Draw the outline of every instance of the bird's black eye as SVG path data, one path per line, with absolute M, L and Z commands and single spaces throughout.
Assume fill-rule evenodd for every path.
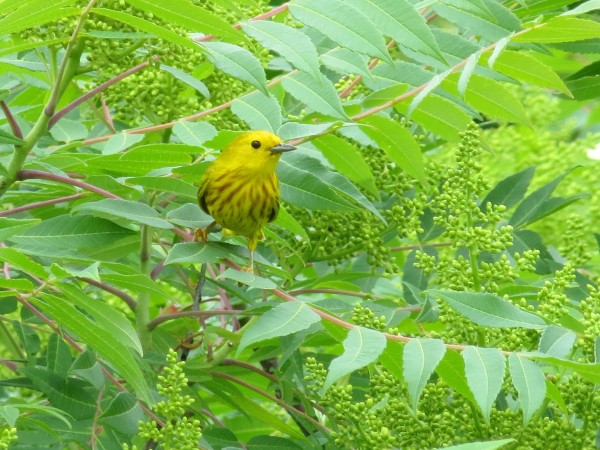
M 256 140 L 255 140 L 251 142 L 251 145 L 253 149 L 258 149 L 262 146 L 261 145 L 260 141 Z

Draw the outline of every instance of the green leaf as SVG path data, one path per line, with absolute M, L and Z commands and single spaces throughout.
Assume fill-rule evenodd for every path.
M 480 206 L 482 210 L 486 208 L 487 202 L 496 205 L 504 205 L 508 210 L 522 200 L 529 186 L 535 172 L 535 166 L 531 166 L 519 172 L 509 176 L 498 183 L 486 196 L 481 202 Z
M 91 12 L 123 23 L 141 31 L 149 33 L 177 45 L 197 51 L 201 51 L 202 50 L 197 43 L 186 37 L 181 36 L 178 34 L 165 27 L 157 25 L 151 22 L 136 16 L 134 16 L 124 12 L 105 8 L 93 8 Z
M 240 354 L 248 346 L 258 342 L 277 337 L 286 336 L 309 328 L 311 325 L 320 321 L 320 317 L 306 304 L 302 302 L 287 302 L 280 304 L 265 313 L 245 329 L 244 333 L 240 342 L 237 354 Z
M 570 354 L 577 337 L 577 335 L 572 331 L 553 325 L 544 330 L 539 343 L 539 351 L 558 358 L 565 358 Z
M 589 100 L 594 99 L 600 96 L 600 78 L 599 74 L 594 76 L 584 77 L 573 80 L 567 80 L 566 84 L 572 95 L 577 101 Z
M 508 358 L 510 374 L 514 385 L 517 390 L 519 403 L 523 412 L 523 424 L 527 425 L 535 412 L 543 405 L 546 395 L 545 375 L 537 364 L 530 360 L 524 357 L 519 357 L 516 353 L 511 353 Z
M 126 181 L 128 185 L 135 185 L 144 187 L 145 191 L 156 191 L 160 193 L 171 193 L 190 201 L 197 202 L 197 187 L 180 179 L 169 177 L 157 177 L 147 176 L 145 177 L 138 177 L 128 178 Z M 148 212 L 152 218 L 153 214 Z M 169 228 L 171 228 L 172 224 L 169 224 Z M 162 226 L 157 228 L 163 228 Z
M 429 293 L 446 301 L 450 307 L 474 322 L 479 325 L 497 328 L 515 328 L 519 327 L 529 329 L 543 329 L 547 326 L 545 322 L 541 317 L 521 309 L 509 302 L 493 294 L 487 293 L 464 292 L 452 291 L 429 291 Z
M 309 171 L 299 169 L 282 159 L 278 165 L 277 172 L 281 189 L 281 196 L 283 200 L 302 207 L 313 210 L 355 211 L 359 208 L 354 205 L 337 193 L 330 185 Z
M 269 95 L 266 85 L 266 76 L 261 63 L 253 53 L 239 46 L 222 42 L 203 42 L 202 45 L 210 55 L 210 59 L 218 69 L 236 78 L 247 82 L 258 89 L 265 95 Z
M 508 35 L 519 28 L 521 22 L 511 12 L 499 3 L 481 0 L 442 0 L 432 5 L 433 11 L 442 17 L 457 25 L 459 28 L 468 30 L 481 36 L 488 41 L 496 41 Z
M 265 47 L 278 53 L 297 69 L 305 71 L 318 81 L 321 76 L 319 68 L 317 51 L 313 43 L 307 35 L 298 30 L 278 22 L 261 20 L 247 22 L 242 24 L 242 28 L 244 32 L 258 41 Z
M 46 254 L 58 257 L 62 255 L 68 256 L 74 254 L 74 250 L 87 250 L 113 244 L 117 241 L 136 234 L 132 231 L 121 227 L 110 221 L 89 216 L 80 216 L 62 215 L 44 221 L 20 235 L 12 237 L 11 240 L 17 243 L 19 248 L 35 254 Z
M 458 142 L 460 139 L 460 133 L 465 130 L 471 119 L 461 108 L 454 103 L 440 96 L 431 94 L 421 100 L 417 106 L 410 112 L 410 119 L 442 138 L 452 142 Z M 409 105 L 403 101 L 393 106 L 397 111 L 407 115 L 409 109 Z
M 419 398 L 426 384 L 444 355 L 446 349 L 442 341 L 438 339 L 424 339 L 414 338 L 405 345 L 403 355 L 403 368 L 404 378 L 407 384 L 409 394 L 412 408 L 416 411 Z
M 30 299 L 41 309 L 51 315 L 54 320 L 61 326 L 75 333 L 79 339 L 94 349 L 120 373 L 143 401 L 150 405 L 154 403 L 148 386 L 137 362 L 133 357 L 127 347 L 107 331 L 97 324 L 86 315 L 72 305 L 60 298 L 50 294 L 42 294 L 42 299 Z M 93 412 L 95 409 L 95 397 L 93 403 Z
M 519 81 L 526 83 L 530 83 L 539 86 L 554 89 L 571 97 L 570 91 L 560 77 L 549 67 L 530 54 L 508 50 L 504 50 L 494 61 L 492 68 Z
M 215 263 L 220 261 L 225 258 L 230 258 L 237 255 L 237 247 L 230 244 L 215 242 L 204 243 L 198 242 L 187 242 L 185 243 L 179 243 L 174 245 L 169 252 L 165 261 L 164 265 L 187 263 Z
M 464 350 L 462 355 L 465 363 L 465 372 L 468 384 L 473 394 L 476 401 L 482 412 L 485 419 L 489 423 L 491 409 L 502 386 L 505 372 L 505 360 L 500 350 L 493 348 L 482 348 L 469 346 Z
M 397 166 L 419 181 L 424 185 L 428 185 L 422 159 L 421 148 L 412 135 L 409 130 L 405 128 L 399 123 L 388 118 L 377 115 L 368 116 L 359 121 L 366 126 L 361 127 L 362 131 L 375 141 L 380 148 L 384 151 Z
M 8 247 L 0 247 L 0 261 L 7 263 L 25 272 L 44 280 L 49 276 L 45 268 L 40 264 L 36 262 L 16 249 Z
M 81 8 L 77 7 L 69 7 L 75 0 L 60 0 L 58 1 L 45 3 L 41 4 L 35 1 L 29 2 L 19 2 L 19 8 L 3 17 L 0 21 L 0 29 L 4 35 L 15 34 L 26 29 L 31 28 L 81 13 Z M 9 1 L 8 5 L 12 4 Z
M 171 299 L 170 295 L 166 293 L 158 286 L 156 282 L 147 275 L 138 273 L 139 274 L 114 274 L 102 274 L 101 277 L 104 282 L 108 282 L 110 284 L 114 284 L 122 288 L 131 290 L 134 293 L 146 293 L 159 296 L 165 299 Z
M 328 79 L 321 75 L 317 83 L 310 75 L 303 72 L 282 78 L 282 85 L 287 92 L 299 101 L 305 104 L 310 108 L 325 115 L 343 120 L 349 120 L 342 106 L 337 92 L 332 84 Z
M 281 108 L 278 101 L 272 95 L 266 96 L 261 91 L 254 91 L 249 94 L 236 98 L 231 105 L 231 111 L 242 120 L 249 125 L 251 129 L 260 130 L 267 130 L 275 133 L 282 124 Z
M 494 440 L 495 441 L 475 442 L 469 443 L 453 446 L 447 447 L 443 447 L 443 450 L 495 450 L 500 449 L 505 446 L 517 442 L 514 438 L 508 438 L 510 439 Z M 439 448 L 435 450 L 442 450 L 442 448 Z
M 458 351 L 447 351 L 446 352 L 436 368 L 436 373 L 453 389 L 469 401 L 475 403 L 475 400 L 467 382 L 465 374 L 465 365 L 464 360 Z
M 217 135 L 217 130 L 213 125 L 207 122 L 194 122 L 179 120 L 173 128 L 174 134 L 180 139 L 182 143 L 192 146 L 199 146 L 212 139 Z
M 231 26 L 227 21 L 203 7 L 198 6 L 187 0 L 127 0 L 127 3 L 137 7 L 143 11 L 149 12 L 171 23 L 179 25 L 191 31 L 200 32 L 206 34 L 212 34 L 233 42 L 237 42 L 243 38 L 242 34 Z
M 520 33 L 511 39 L 514 42 L 556 43 L 569 42 L 597 38 L 600 34 L 600 23 L 594 21 L 565 16 L 559 16 L 551 19 L 546 23 L 534 26 L 530 30 Z
M 379 358 L 379 360 L 387 370 L 393 374 L 398 380 L 404 380 L 403 359 L 402 360 L 403 344 L 390 340 L 387 343 L 386 347 Z
M 74 208 L 73 211 L 90 214 L 94 216 L 110 219 L 117 218 L 121 218 L 156 228 L 169 229 L 173 228 L 173 225 L 161 218 L 159 214 L 156 210 L 145 204 L 133 201 L 118 199 L 103 199 L 98 201 L 84 203 Z
M 363 13 L 340 0 L 329 0 L 325 2 L 317 0 L 299 0 L 289 4 L 289 10 L 294 17 L 305 24 L 317 29 L 339 45 L 361 53 L 391 62 L 391 59 L 385 45 L 385 40 L 380 32 Z
M 322 395 L 339 379 L 375 361 L 384 350 L 386 346 L 386 338 L 381 332 L 367 328 L 355 326 L 349 332 L 343 343 L 344 349 L 344 353 L 340 356 L 332 360 L 325 380 L 320 393 Z
M 261 289 L 273 289 L 277 288 L 277 284 L 272 281 L 272 280 L 258 276 L 253 273 L 251 273 L 244 271 L 236 270 L 229 268 L 217 276 L 217 280 L 226 279 L 230 279 L 246 285 L 252 288 Z
M 111 137 L 105 144 L 102 150 L 102 154 L 105 155 L 115 154 L 120 152 L 125 149 L 130 147 L 144 139 L 144 136 L 140 134 L 131 134 L 120 132 Z
M 585 194 L 575 195 L 567 198 L 559 197 L 550 197 L 557 186 L 573 169 L 569 170 L 537 190 L 524 199 L 519 205 L 512 216 L 509 220 L 509 224 L 516 228 L 520 228 L 533 223 L 561 209 L 586 196 Z
M 280 226 L 286 229 L 296 235 L 302 236 L 303 238 L 308 239 L 308 235 L 306 231 L 303 227 L 287 210 L 282 204 L 276 219 L 273 224 Z
M 262 435 L 260 436 L 254 436 L 248 441 L 247 446 L 247 450 L 303 450 L 300 446 L 289 439 L 276 436 Z
M 397 83 L 375 91 L 370 94 L 363 100 L 363 104 L 365 108 L 371 108 L 376 107 L 389 102 L 407 92 L 409 86 L 405 83 Z M 402 106 L 402 103 L 398 104 Z M 408 109 L 407 105 L 405 109 Z
M 537 354 L 531 354 L 531 359 L 537 360 L 563 368 L 569 369 L 575 372 L 585 379 L 595 384 L 600 384 L 600 363 L 581 363 L 536 353 Z
M 323 154 L 332 165 L 341 173 L 376 197 L 379 197 L 379 192 L 376 186 L 374 177 L 369 167 L 360 152 L 355 147 L 345 140 L 332 135 L 323 135 L 312 142 Z
M 62 337 L 56 334 L 52 334 L 49 339 L 47 348 L 46 359 L 47 367 L 50 372 L 65 378 L 72 363 L 72 358 L 69 346 L 65 342 Z
M 365 14 L 382 33 L 392 38 L 400 45 L 435 58 L 441 61 L 445 62 L 432 33 L 423 16 L 406 0 L 347 0 L 345 2 Z
M 371 74 L 368 67 L 368 57 L 364 55 L 345 48 L 336 48 L 321 55 L 320 58 L 323 64 L 329 68 L 343 75 L 352 74 L 357 74 L 362 76 L 365 78 L 371 78 Z
M 99 418 L 99 423 L 126 435 L 132 435 L 137 433 L 140 421 L 144 420 L 144 413 L 134 396 L 126 392 L 119 392 L 106 407 Z
M 20 145 L 26 142 L 12 134 L 0 129 L 0 143 L 7 144 L 16 145 Z
M 75 285 L 64 283 L 58 283 L 59 287 L 69 301 L 80 310 L 86 313 L 99 326 L 120 342 L 132 349 L 141 356 L 143 353 L 140 341 L 130 321 L 119 311 L 105 303 L 92 298 Z
M 464 97 L 466 102 L 478 110 L 494 118 L 528 124 L 528 120 L 523 107 L 517 98 L 506 88 L 500 83 L 492 79 L 475 74 L 471 75 Z M 454 78 L 451 74 L 448 79 Z
M 136 147 L 124 153 L 112 155 L 99 156 L 94 158 L 91 158 L 85 162 L 89 167 L 101 169 L 105 170 L 109 172 L 129 176 L 145 175 L 153 170 L 190 164 L 191 160 L 191 155 L 199 152 L 198 148 L 190 145 L 176 144 L 149 144 Z
M 160 69 L 169 73 L 179 80 L 188 85 L 194 89 L 207 99 L 210 98 L 210 93 L 208 89 L 204 83 L 186 72 L 176 68 L 164 64 L 160 64 Z
M 67 143 L 83 139 L 87 137 L 88 131 L 85 125 L 78 121 L 63 118 L 50 129 L 50 133 L 55 140 Z

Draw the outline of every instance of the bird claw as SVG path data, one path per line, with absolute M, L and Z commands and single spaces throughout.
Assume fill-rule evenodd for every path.
M 194 240 L 197 242 L 202 242 L 206 243 L 208 241 L 207 230 L 203 228 L 197 228 L 195 231 L 194 236 Z

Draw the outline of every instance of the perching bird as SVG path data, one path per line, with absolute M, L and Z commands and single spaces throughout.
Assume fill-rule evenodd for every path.
M 275 169 L 282 153 L 296 149 L 293 145 L 286 144 L 275 134 L 265 131 L 249 131 L 235 138 L 208 167 L 201 181 L 198 193 L 199 205 L 205 212 L 213 217 L 214 221 L 205 229 L 197 229 L 196 238 L 206 241 L 209 230 L 216 224 L 221 224 L 225 235 L 242 235 L 248 238 L 248 248 L 250 252 L 250 261 L 249 270 L 253 271 L 253 253 L 257 246 L 258 241 L 264 237 L 262 229 L 266 224 L 275 220 L 278 214 L 280 201 L 279 185 Z

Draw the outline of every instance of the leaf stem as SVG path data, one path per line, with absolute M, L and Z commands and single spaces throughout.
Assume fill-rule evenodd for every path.
M 3 111 L 13 133 L 17 138 L 23 139 L 23 135 L 21 130 L 16 120 L 7 104 L 6 104 L 4 100 L 0 101 L 0 106 Z

